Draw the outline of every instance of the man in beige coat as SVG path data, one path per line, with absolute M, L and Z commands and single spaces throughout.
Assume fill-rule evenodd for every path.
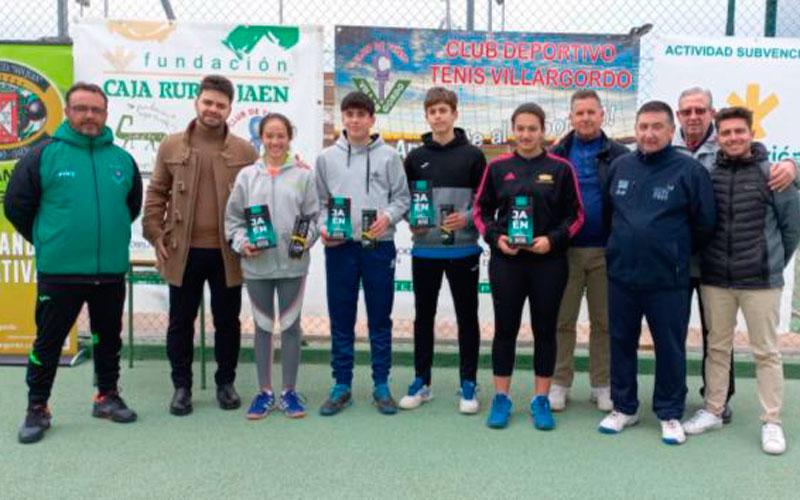
M 230 81 L 222 76 L 212 75 L 203 78 L 195 104 L 197 116 L 183 132 L 170 135 L 160 145 L 153 174 L 147 190 L 143 222 L 144 235 L 156 249 L 158 268 L 162 276 L 169 284 L 169 324 L 167 332 L 167 352 L 172 370 L 171 376 L 175 391 L 170 406 L 171 414 L 182 416 L 192 412 L 191 396 L 194 324 L 202 296 L 204 284 L 208 281 L 211 292 L 211 307 L 215 332 L 215 356 L 218 367 L 215 376 L 219 406 L 224 409 L 235 409 L 242 405 L 233 385 L 240 346 L 241 272 L 238 260 L 224 237 L 224 214 L 227 200 L 237 174 L 244 167 L 256 161 L 258 154 L 247 141 L 230 133 L 226 121 L 230 114 L 235 89 Z

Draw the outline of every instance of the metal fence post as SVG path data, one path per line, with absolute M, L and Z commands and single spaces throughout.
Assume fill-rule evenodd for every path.
M 776 33 L 777 14 L 778 0 L 767 0 L 766 3 L 765 24 L 764 35 L 768 37 L 775 37 Z
M 727 36 L 734 36 L 735 32 L 735 22 L 736 4 L 736 0 L 728 0 L 727 15 L 726 27 L 725 34 Z
M 58 39 L 66 39 L 69 37 L 68 22 L 68 0 L 58 0 L 58 7 L 57 11 L 58 21 Z
M 466 0 L 466 31 L 474 31 L 475 4 L 475 0 Z

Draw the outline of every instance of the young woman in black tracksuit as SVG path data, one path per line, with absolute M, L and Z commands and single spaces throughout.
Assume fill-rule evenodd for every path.
M 525 300 L 529 299 L 532 330 L 534 334 L 534 364 L 535 378 L 534 397 L 531 403 L 531 411 L 536 429 L 549 430 L 555 426 L 547 398 L 556 358 L 556 327 L 558 311 L 568 275 L 566 252 L 570 240 L 582 226 L 584 215 L 573 167 L 566 161 L 545 152 L 543 141 L 545 121 L 544 111 L 537 104 L 529 103 L 518 107 L 512 115 L 512 125 L 517 144 L 514 152 L 495 158 L 486 169 L 477 195 L 473 215 L 477 227 L 491 248 L 489 271 L 495 316 L 495 334 L 492 351 L 495 394 L 487 424 L 495 429 L 507 426 L 512 406 L 509 391 L 515 356 L 515 347 Z M 532 208 L 533 240 L 531 246 L 511 246 L 508 236 L 509 219 L 512 205 L 521 196 L 527 196 Z

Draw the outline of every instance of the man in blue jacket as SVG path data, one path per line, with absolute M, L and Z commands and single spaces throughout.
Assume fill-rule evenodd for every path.
M 689 303 L 690 258 L 693 251 L 705 245 L 713 230 L 716 216 L 714 194 L 708 171 L 701 164 L 671 146 L 675 126 L 672 109 L 664 102 L 650 101 L 638 109 L 635 128 L 637 151 L 619 158 L 612 163 L 606 191 L 611 227 L 607 250 L 611 352 L 611 394 L 615 409 L 599 424 L 600 433 L 617 433 L 638 422 L 637 371 L 637 353 L 643 316 L 647 319 L 655 350 L 656 370 L 653 409 L 662 423 L 662 440 L 668 444 L 682 444 L 686 439 L 680 423 L 684 410 L 686 394 L 685 345 Z

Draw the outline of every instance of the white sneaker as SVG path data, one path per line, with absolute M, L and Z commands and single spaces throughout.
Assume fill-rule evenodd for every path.
M 632 415 L 628 415 L 617 411 L 611 411 L 601 422 L 598 427 L 598 431 L 605 434 L 615 434 L 621 432 L 626 427 L 636 425 L 639 421 L 639 417 L 638 413 Z
M 471 381 L 463 381 L 459 393 L 460 397 L 459 402 L 459 409 L 460 413 L 470 415 L 479 413 L 480 405 L 476 394 L 478 389 L 476 383 Z
M 408 393 L 400 399 L 399 406 L 401 409 L 408 410 L 414 409 L 418 407 L 422 404 L 431 400 L 433 397 L 432 391 L 428 385 L 424 385 L 421 383 L 421 379 L 416 379 L 409 388 Z
M 591 401 L 597 405 L 598 410 L 608 412 L 613 410 L 613 402 L 611 398 L 610 386 L 602 386 L 600 387 L 592 387 L 591 392 Z
M 776 423 L 765 423 L 762 427 L 762 448 L 765 453 L 773 455 L 779 455 L 784 453 L 786 449 L 786 442 L 783 430 L 781 425 Z
M 665 444 L 674 445 L 679 445 L 685 442 L 686 438 L 684 430 L 679 420 L 675 419 L 661 420 L 662 432 L 662 440 Z
M 569 387 L 552 383 L 548 395 L 548 399 L 550 404 L 551 410 L 557 412 L 565 409 L 570 389 Z
M 685 433 L 691 435 L 699 435 L 706 431 L 719 429 L 723 427 L 723 419 L 720 417 L 704 409 L 700 409 L 688 420 L 682 424 Z

